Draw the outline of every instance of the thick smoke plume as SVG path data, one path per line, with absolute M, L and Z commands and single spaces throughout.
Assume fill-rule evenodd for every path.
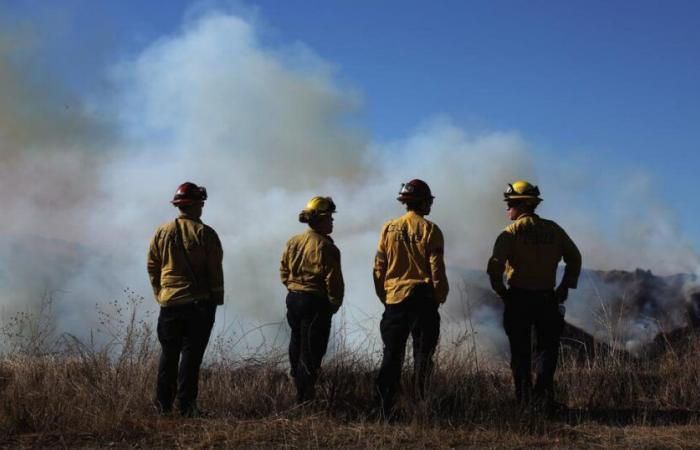
M 207 186 L 210 196 L 203 219 L 217 230 L 224 245 L 227 305 L 218 322 L 269 323 L 284 319 L 284 290 L 278 279 L 279 256 L 286 239 L 304 229 L 295 216 L 312 195 L 332 195 L 338 206 L 334 237 L 342 253 L 347 295 L 343 316 L 348 327 L 376 331 L 381 306 L 372 293 L 371 267 L 381 223 L 403 212 L 395 197 L 401 182 L 417 177 L 428 181 L 437 197 L 431 218 L 441 226 L 447 239 L 446 256 L 453 287 L 446 312 L 448 322 L 462 320 L 467 295 L 460 295 L 460 283 L 468 269 L 483 270 L 496 235 L 506 222 L 500 195 L 506 182 L 523 177 L 539 184 L 545 198 L 541 213 L 563 225 L 580 246 L 587 267 L 630 269 L 640 266 L 664 273 L 697 271 L 698 254 L 681 240 L 671 212 L 656 204 L 646 176 L 635 176 L 620 190 L 620 176 L 607 180 L 594 169 L 588 170 L 552 155 L 535 154 L 518 132 L 466 131 L 446 117 L 428 118 L 406 137 L 390 142 L 376 142 L 353 122 L 361 112 L 358 90 L 337 84 L 331 65 L 302 45 L 273 49 L 261 42 L 252 23 L 235 15 L 212 12 L 187 21 L 177 33 L 164 37 L 108 68 L 111 95 L 93 93 L 77 99 L 63 94 L 60 86 L 32 83 L 31 65 L 15 63 L 12 55 L 28 53 L 2 37 L 0 69 L 0 176 L 11 195 L 5 197 L 5 214 L 12 219 L 0 224 L 0 279 L 4 288 L 0 305 L 2 317 L 34 303 L 48 291 L 57 298 L 59 328 L 83 335 L 94 321 L 94 305 L 120 297 L 127 286 L 151 300 L 144 262 L 149 239 L 156 226 L 175 217 L 168 200 L 179 183 L 188 180 Z M 477 305 L 472 312 L 481 346 L 496 349 L 504 343 L 497 310 Z M 592 319 L 586 316 L 586 299 L 575 295 L 571 314 L 585 328 Z M 627 200 L 641 196 L 650 200 L 644 213 L 627 209 Z M 580 186 L 595 185 L 605 192 L 592 198 L 582 196 Z

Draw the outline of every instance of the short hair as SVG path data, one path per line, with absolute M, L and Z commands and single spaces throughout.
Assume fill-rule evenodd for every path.
M 534 212 L 537 207 L 539 204 L 539 202 L 534 202 L 524 201 L 520 203 L 520 207 L 523 209 Z
M 425 200 L 412 200 L 410 201 L 406 201 L 405 204 L 407 210 L 409 211 L 413 211 L 417 210 L 424 201 Z

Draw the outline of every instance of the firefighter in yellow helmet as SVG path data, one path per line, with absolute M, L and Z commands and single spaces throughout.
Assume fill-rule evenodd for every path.
M 397 199 L 406 205 L 407 213 L 388 222 L 382 227 L 373 271 L 376 294 L 386 307 L 379 326 L 384 347 L 382 364 L 376 381 L 376 386 L 383 414 L 387 417 L 391 416 L 395 397 L 400 380 L 401 371 L 408 336 L 412 335 L 414 363 L 413 388 L 417 397 L 422 400 L 432 369 L 434 352 L 439 340 L 440 320 L 438 308 L 446 299 L 449 290 L 443 258 L 444 244 L 442 232 L 438 226 L 424 218 L 430 213 L 434 198 L 429 187 L 424 181 L 416 179 L 403 184 Z
M 504 194 L 508 217 L 512 221 L 497 238 L 487 269 L 492 287 L 505 303 L 503 326 L 510 342 L 511 356 L 511 367 L 514 379 L 516 398 L 523 407 L 532 404 L 550 411 L 561 405 L 555 402 L 553 396 L 553 384 L 557 361 L 560 337 L 564 324 L 563 309 L 559 306 L 568 298 L 568 290 L 576 288 L 582 262 L 580 251 L 564 230 L 553 221 L 544 219 L 535 214 L 535 210 L 541 201 L 539 188 L 525 181 L 517 181 L 509 185 Z M 536 336 L 535 365 L 536 381 L 532 388 L 532 366 L 531 331 L 534 326 Z M 562 281 L 556 286 L 557 267 L 562 257 L 566 265 Z M 503 278 L 504 274 L 508 284 L 506 289 Z
M 148 252 L 147 269 L 155 296 L 161 308 L 158 320 L 157 333 L 162 349 L 158 371 L 156 400 L 160 413 L 170 413 L 176 396 L 181 415 L 189 417 L 202 415 L 196 404 L 199 370 L 214 322 L 216 309 L 224 301 L 224 282 L 222 266 L 223 251 L 217 232 L 201 222 L 202 209 L 207 198 L 206 188 L 187 182 L 179 186 L 171 203 L 181 211 L 178 218 L 159 227 L 152 238 Z
M 333 217 L 336 207 L 331 197 L 312 197 L 299 215 L 299 221 L 308 224 L 308 230 L 291 238 L 287 243 L 281 258 L 280 272 L 281 280 L 288 290 L 286 301 L 288 322 L 291 328 L 289 351 L 291 373 L 297 389 L 297 401 L 302 402 L 313 399 L 315 386 L 322 359 L 326 351 L 330 332 L 332 315 L 336 313 L 342 304 L 344 293 L 344 285 L 341 267 L 340 252 L 329 235 L 333 232 Z

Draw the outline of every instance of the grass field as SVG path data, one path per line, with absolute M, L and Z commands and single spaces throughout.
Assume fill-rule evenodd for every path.
M 570 410 L 549 418 L 517 411 L 514 404 L 509 371 L 505 364 L 487 366 L 478 363 L 470 349 L 442 343 L 429 396 L 422 404 L 414 401 L 405 389 L 400 398 L 398 419 L 388 424 L 377 419 L 371 399 L 377 360 L 361 352 L 338 351 L 325 360 L 316 402 L 301 406 L 294 404 L 293 387 L 286 374 L 284 353 L 267 352 L 242 359 L 217 353 L 214 343 L 200 382 L 200 406 L 211 414 L 205 420 L 158 416 L 152 406 L 158 350 L 149 324 L 128 315 L 110 345 L 97 347 L 64 335 L 55 343 L 49 333 L 37 320 L 22 337 L 6 328 L 4 340 L 21 337 L 20 343 L 0 357 L 0 447 L 165 447 L 169 448 L 246 447 L 327 447 L 390 448 L 419 447 L 625 447 L 648 448 L 700 447 L 700 336 L 689 334 L 660 356 L 634 358 L 624 353 L 599 355 L 595 360 L 582 361 L 564 356 L 557 375 L 557 397 L 569 404 Z M 410 360 L 403 379 L 410 379 Z

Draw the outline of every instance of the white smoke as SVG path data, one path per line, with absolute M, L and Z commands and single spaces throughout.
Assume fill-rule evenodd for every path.
M 0 298 L 0 311 L 12 311 L 37 293 L 32 275 L 45 273 L 47 288 L 60 290 L 64 306 L 60 326 L 75 333 L 85 332 L 94 320 L 94 304 L 118 297 L 125 286 L 151 298 L 145 270 L 145 254 L 153 229 L 177 213 L 167 202 L 178 184 L 188 180 L 207 187 L 210 195 L 202 218 L 219 232 L 225 250 L 226 318 L 254 323 L 276 322 L 284 319 L 284 289 L 278 278 L 279 257 L 287 238 L 305 228 L 296 221 L 297 213 L 313 195 L 332 195 L 338 206 L 334 239 L 341 250 L 347 290 L 344 317 L 349 325 L 377 330 L 381 307 L 372 290 L 371 267 L 381 223 L 403 212 L 395 197 L 401 183 L 416 177 L 428 181 L 437 198 L 430 218 L 440 225 L 446 237 L 446 257 L 454 287 L 448 302 L 460 303 L 458 281 L 463 268 L 483 270 L 497 232 L 507 223 L 500 195 L 505 183 L 522 177 L 539 183 L 546 200 L 541 209 L 564 226 L 582 249 L 586 266 L 629 269 L 639 266 L 667 271 L 696 270 L 698 255 L 681 240 L 672 213 L 655 203 L 651 187 L 635 181 L 622 184 L 626 189 L 606 192 L 596 204 L 582 197 L 581 186 L 596 186 L 597 170 L 577 168 L 573 176 L 559 176 L 570 164 L 551 155 L 535 155 L 525 139 L 515 132 L 468 132 L 447 117 L 429 118 L 404 138 L 391 142 L 373 142 L 352 120 L 361 113 L 356 90 L 336 83 L 331 66 L 306 47 L 270 48 L 259 40 L 254 25 L 239 16 L 214 12 L 189 20 L 176 34 L 164 37 L 110 68 L 113 95 L 81 99 L 84 111 L 53 110 L 47 119 L 78 117 L 57 125 L 59 132 L 34 135 L 34 120 L 0 104 L 2 117 L 14 118 L 0 133 L 2 151 L 0 175 L 21 193 L 7 207 L 14 220 L 0 228 L 7 243 L 42 236 L 80 245 L 74 267 L 64 271 L 42 256 L 22 270 L 3 271 L 2 278 L 12 289 Z M 476 310 L 480 339 L 491 339 L 500 325 L 491 309 Z M 58 103 L 45 96 L 27 95 L 7 104 L 18 105 L 30 99 L 38 105 Z M 11 267 L 15 255 L 7 244 L 1 254 L 3 267 Z M 627 202 L 643 194 L 647 210 L 629 208 Z M 3 78 L 0 90 L 11 91 L 22 82 Z M 11 137 L 24 127 L 33 130 L 20 140 Z M 109 131 L 95 117 L 114 119 Z M 67 144 L 54 145 L 65 133 L 73 137 Z M 613 181 L 602 180 L 600 186 L 613 186 Z M 457 314 L 458 306 L 444 311 Z

